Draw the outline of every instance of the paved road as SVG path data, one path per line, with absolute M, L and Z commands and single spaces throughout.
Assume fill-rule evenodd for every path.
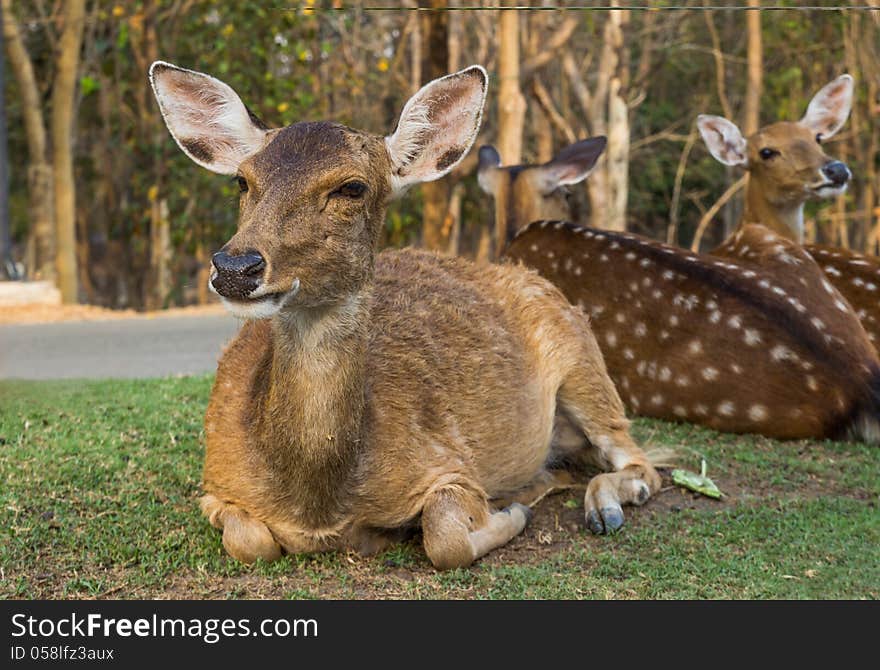
M 239 322 L 231 316 L 201 316 L 142 318 L 0 326 L 0 378 L 45 379 L 80 378 L 132 378 L 201 373 L 215 370 L 222 347 L 238 329 Z

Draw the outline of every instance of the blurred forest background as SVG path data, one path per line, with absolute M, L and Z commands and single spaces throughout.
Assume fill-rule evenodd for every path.
M 877 254 L 880 235 L 880 12 L 861 1 L 858 8 L 835 11 L 705 11 L 706 0 L 678 0 L 676 11 L 598 11 L 545 9 L 565 3 L 532 1 L 530 11 L 410 11 L 505 4 L 480 0 L 412 0 L 375 10 L 350 2 L 279 3 L 275 8 L 205 0 L 1 0 L 5 49 L 5 104 L 10 162 L 10 210 L 13 258 L 29 278 L 51 279 L 60 286 L 65 301 L 141 309 L 206 302 L 210 257 L 235 231 L 238 185 L 196 166 L 177 148 L 165 128 L 147 82 L 147 66 L 157 58 L 209 73 L 228 82 L 269 126 L 280 126 L 302 120 L 331 119 L 379 134 L 391 132 L 404 102 L 423 82 L 473 63 L 483 64 L 491 74 L 490 91 L 478 144 L 495 143 L 505 163 L 543 162 L 574 140 L 601 134 L 609 136 L 608 150 L 588 182 L 571 189 L 582 219 L 600 227 L 624 229 L 690 247 L 701 219 L 708 223 L 701 248 L 712 248 L 739 219 L 741 190 L 713 215 L 713 205 L 742 175 L 715 162 L 701 142 L 694 123 L 699 112 L 726 115 L 748 133 L 771 121 L 800 119 L 815 91 L 845 71 L 855 76 L 856 97 L 850 119 L 825 151 L 848 163 L 855 177 L 845 197 L 807 205 L 807 237 Z M 477 188 L 475 150 L 449 177 L 413 190 L 388 210 L 385 245 L 418 244 L 471 257 L 492 257 L 495 247 L 491 201 Z

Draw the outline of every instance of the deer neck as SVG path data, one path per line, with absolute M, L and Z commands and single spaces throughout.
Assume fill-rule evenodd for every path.
M 337 524 L 345 510 L 344 500 L 349 500 L 361 439 L 365 400 L 365 367 L 370 318 L 370 287 L 365 288 L 333 305 L 305 310 L 284 309 L 272 319 L 272 353 L 258 431 L 263 452 L 269 461 L 278 486 L 274 487 L 284 499 L 278 501 L 285 509 L 293 510 L 300 523 L 313 528 L 328 528 Z
M 745 209 L 740 226 L 751 223 L 757 223 L 769 228 L 776 233 L 797 243 L 803 243 L 803 213 L 804 203 L 800 201 L 789 206 L 780 206 L 769 202 L 759 184 L 750 177 L 746 188 Z

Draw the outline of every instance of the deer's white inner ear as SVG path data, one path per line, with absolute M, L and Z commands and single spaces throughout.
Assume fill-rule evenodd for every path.
M 806 126 L 823 138 L 828 138 L 834 135 L 845 123 L 851 110 L 854 84 L 851 75 L 846 74 L 837 78 L 822 88 L 813 98 L 809 104 L 807 111 L 800 123 Z
M 164 120 L 171 134 L 184 153 L 201 166 L 221 174 L 235 174 L 239 166 L 245 159 L 259 151 L 264 145 L 267 129 L 247 108 L 233 89 L 223 82 L 205 74 L 181 68 L 158 60 L 150 68 L 150 81 Z
M 721 163 L 731 166 L 747 166 L 748 162 L 747 153 L 747 142 L 736 125 L 725 118 L 711 115 L 698 115 L 697 126 L 704 141 L 711 154 Z
M 385 139 L 391 166 L 390 182 L 395 193 L 401 193 L 408 185 L 438 179 L 455 167 L 467 153 L 477 136 L 486 94 L 488 77 L 481 66 L 472 66 L 466 69 L 430 82 L 416 93 L 405 105 L 394 133 Z

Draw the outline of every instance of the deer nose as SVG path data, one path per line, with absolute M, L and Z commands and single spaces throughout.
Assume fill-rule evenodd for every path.
M 822 172 L 826 178 L 836 185 L 843 185 L 850 179 L 851 173 L 847 166 L 842 161 L 832 161 L 822 166 Z
M 211 282 L 215 290 L 224 297 L 236 299 L 245 299 L 260 285 L 266 265 L 265 260 L 257 251 L 247 251 L 241 254 L 232 255 L 223 250 L 213 255 L 212 262 L 217 272 Z

